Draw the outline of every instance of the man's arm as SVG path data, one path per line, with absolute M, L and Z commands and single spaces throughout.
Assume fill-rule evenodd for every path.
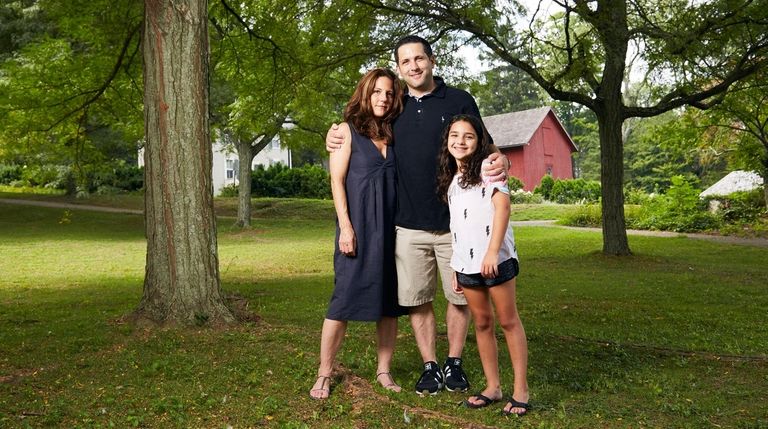
M 344 135 L 337 124 L 333 123 L 329 129 L 326 135 L 326 150 L 331 153 L 341 148 L 344 142 Z

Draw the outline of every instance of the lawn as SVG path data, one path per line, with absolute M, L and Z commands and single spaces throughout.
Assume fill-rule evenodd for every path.
M 768 325 L 765 321 L 768 304 L 768 249 L 687 239 L 629 236 L 634 257 L 620 258 L 602 256 L 600 233 L 553 227 L 518 227 L 515 231 L 521 259 L 518 300 L 530 347 L 529 377 L 534 410 L 524 418 L 503 418 L 498 407 L 472 411 L 460 406 L 464 394 L 446 393 L 423 399 L 410 391 L 420 372 L 419 358 L 407 319 L 402 319 L 392 374 L 406 388 L 400 395 L 386 392 L 375 384 L 374 329 L 370 324 L 351 324 L 328 402 L 311 401 L 307 394 L 316 373 L 320 328 L 332 287 L 333 212 L 329 202 L 265 200 L 257 210 L 252 230 L 233 229 L 231 218 L 219 218 L 219 250 L 222 284 L 226 292 L 243 298 L 262 319 L 224 330 L 195 329 L 154 331 L 135 328 L 120 321 L 141 298 L 145 253 L 142 216 L 137 215 L 0 205 L 0 427 L 393 428 L 517 427 L 524 428 L 699 428 L 703 427 L 768 428 Z M 475 387 L 482 388 L 482 372 L 471 334 L 465 353 L 467 371 Z M 511 372 L 507 355 L 501 354 L 504 388 L 511 388 Z M 439 322 L 438 355 L 446 355 L 445 324 Z M 444 299 L 437 300 L 438 320 L 444 319 Z

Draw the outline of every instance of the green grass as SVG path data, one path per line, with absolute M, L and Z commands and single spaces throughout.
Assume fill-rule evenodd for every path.
M 7 205 L 0 204 L 0 427 L 203 427 L 439 428 L 497 426 L 528 428 L 635 428 L 768 427 L 768 324 L 764 323 L 768 306 L 768 249 L 687 239 L 629 236 L 635 256 L 627 258 L 603 257 L 599 233 L 552 227 L 521 227 L 514 229 L 522 262 L 517 301 L 530 343 L 529 380 L 535 410 L 523 419 L 501 418 L 499 408 L 468 410 L 457 405 L 466 395 L 449 393 L 422 399 L 410 391 L 420 371 L 420 360 L 407 319 L 402 319 L 392 374 L 407 389 L 398 395 L 383 391 L 375 384 L 375 345 L 373 324 L 350 323 L 330 401 L 314 402 L 307 397 L 317 366 L 320 328 L 332 287 L 333 220 L 330 202 L 267 200 L 257 209 L 252 230 L 233 229 L 231 218 L 219 218 L 219 254 L 223 288 L 244 296 L 263 320 L 223 330 L 143 330 L 119 322 L 141 299 L 145 251 L 142 216 Z M 472 334 L 465 350 L 466 368 L 475 388 L 482 386 L 482 372 Z M 446 354 L 444 299 L 437 300 L 439 357 Z M 512 381 L 508 356 L 500 355 L 504 386 L 508 391 Z
M 557 220 L 574 211 L 577 206 L 564 204 L 546 203 L 541 204 L 513 204 L 511 207 L 511 213 L 510 217 L 512 221 L 545 220 Z

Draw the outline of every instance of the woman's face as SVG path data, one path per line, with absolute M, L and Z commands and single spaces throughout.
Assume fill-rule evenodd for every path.
M 468 122 L 459 120 L 451 125 L 448 135 L 447 143 L 449 153 L 459 162 L 464 160 L 477 150 L 478 140 L 477 134 L 473 126 Z
M 394 92 L 393 81 L 387 77 L 382 76 L 376 79 L 374 88 L 371 94 L 371 98 L 370 100 L 374 116 L 378 117 L 382 117 L 387 114 L 387 113 L 392 106 L 394 98 Z

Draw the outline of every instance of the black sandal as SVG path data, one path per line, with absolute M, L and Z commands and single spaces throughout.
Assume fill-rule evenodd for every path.
M 531 408 L 530 404 L 528 403 L 516 401 L 514 398 L 510 397 L 506 404 L 512 404 L 508 412 L 505 407 L 502 411 L 505 416 L 515 415 L 516 416 L 521 417 L 527 414 L 527 413 Z M 522 408 L 525 410 L 521 413 L 515 413 L 510 410 L 513 408 Z
M 465 400 L 464 403 L 465 406 L 472 409 L 478 409 L 486 407 L 498 401 L 499 400 L 489 398 L 485 396 L 481 393 L 477 393 L 473 395 L 477 400 L 482 401 L 479 403 L 473 403 L 469 401 L 469 399 Z

